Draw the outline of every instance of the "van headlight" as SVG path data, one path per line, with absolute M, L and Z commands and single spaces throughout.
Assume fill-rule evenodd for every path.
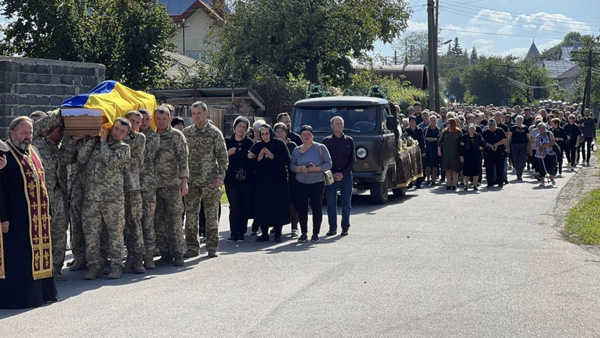
M 368 152 L 366 148 L 362 147 L 358 147 L 356 151 L 356 155 L 360 160 L 364 159 L 368 156 Z

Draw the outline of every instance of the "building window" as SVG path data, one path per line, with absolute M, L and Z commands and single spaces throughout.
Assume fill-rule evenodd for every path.
M 211 64 L 213 59 L 213 52 L 211 51 L 187 50 L 186 55 L 187 56 L 194 59 L 206 64 Z
M 200 58 L 202 53 L 201 51 L 197 51 L 191 50 L 193 51 L 187 51 L 185 55 L 196 60 L 200 60 Z

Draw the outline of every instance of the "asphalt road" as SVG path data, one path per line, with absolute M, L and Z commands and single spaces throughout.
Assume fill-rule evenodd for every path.
M 483 189 L 478 192 L 449 192 L 439 187 L 409 191 L 405 198 L 391 198 L 386 206 L 371 206 L 366 196 L 355 196 L 350 236 L 325 238 L 318 244 L 298 244 L 294 241 L 232 244 L 222 240 L 220 258 L 208 260 L 205 256 L 187 261 L 185 267 L 161 267 L 144 275 L 125 274 L 121 280 L 109 281 L 103 278 L 91 282 L 83 280 L 84 272 L 66 273 L 70 280 L 58 283 L 60 301 L 37 309 L 0 312 L 0 337 L 44 336 L 49 337 L 94 337 L 98 336 L 149 337 L 515 337 L 598 337 L 600 331 L 600 258 L 564 240 L 554 228 L 553 210 L 557 196 L 571 174 L 566 174 L 554 188 L 539 189 L 531 182 L 509 184 L 503 189 Z M 223 240 L 228 234 L 227 207 L 220 228 Z M 328 230 L 325 221 L 322 234 Z

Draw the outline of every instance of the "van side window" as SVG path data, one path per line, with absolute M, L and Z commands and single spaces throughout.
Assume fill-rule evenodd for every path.
M 382 130 L 387 130 L 387 124 L 386 126 L 387 117 L 391 115 L 388 107 L 383 107 L 381 111 L 382 111 Z

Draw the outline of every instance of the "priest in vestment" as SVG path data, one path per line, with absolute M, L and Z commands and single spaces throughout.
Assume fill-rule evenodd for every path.
M 33 128 L 31 119 L 27 117 L 17 117 L 9 126 L 10 139 L 4 144 L 0 144 L 0 205 L 0 219 L 2 231 L 0 235 L 0 309 L 12 309 L 37 307 L 47 302 L 57 301 L 56 286 L 53 277 L 52 253 L 49 206 L 42 163 L 36 149 L 31 146 Z M 1 146 L 7 146 L 9 151 L 5 151 Z

